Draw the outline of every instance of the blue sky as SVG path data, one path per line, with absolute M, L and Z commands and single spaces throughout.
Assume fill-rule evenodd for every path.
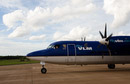
M 50 43 L 61 40 L 81 40 L 81 37 L 86 37 L 86 40 L 90 41 L 101 40 L 101 38 L 99 34 L 99 30 L 103 31 L 104 29 L 104 24 L 107 23 L 108 25 L 109 34 L 112 33 L 115 35 L 130 35 L 130 21 L 129 23 L 130 17 L 130 5 L 129 7 L 130 1 L 128 0 L 118 0 L 118 2 L 115 0 L 0 0 L 0 47 L 0 55 L 25 55 L 30 52 L 36 50 L 45 49 Z

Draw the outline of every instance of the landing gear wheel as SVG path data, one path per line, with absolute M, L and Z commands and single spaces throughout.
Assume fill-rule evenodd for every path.
M 115 69 L 115 64 L 108 64 L 108 68 L 111 69 Z
M 41 71 L 41 73 L 46 74 L 47 70 L 46 68 L 42 68 Z

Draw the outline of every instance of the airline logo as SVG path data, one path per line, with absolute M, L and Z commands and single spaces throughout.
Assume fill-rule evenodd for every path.
M 92 47 L 87 47 L 89 46 L 84 47 L 80 45 L 76 45 L 76 46 L 78 49 L 79 50 L 93 50 Z
M 125 42 L 122 40 L 115 40 L 115 42 Z
M 78 47 L 79 50 L 92 50 L 92 47 Z
M 118 40 L 110 40 L 110 42 L 120 43 L 127 42 L 127 41 L 116 39 Z

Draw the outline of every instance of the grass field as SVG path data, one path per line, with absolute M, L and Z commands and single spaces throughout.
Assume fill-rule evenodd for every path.
M 36 63 L 40 63 L 40 61 L 38 61 L 30 60 L 25 57 L 20 57 L 16 59 L 12 59 L 15 57 L 8 57 L 10 59 L 7 59 L 7 56 L 5 59 L 0 59 L 0 66 L 5 65 L 12 65 L 23 64 L 27 64 Z
M 21 61 L 18 59 L 12 59 L 10 60 L 0 60 L 0 66 L 5 65 L 11 65 L 22 64 L 26 64 L 37 63 L 41 63 L 38 61 L 32 61 L 34 60 L 26 61 Z

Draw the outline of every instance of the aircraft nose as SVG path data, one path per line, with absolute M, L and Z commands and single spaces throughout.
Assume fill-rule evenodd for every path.
M 27 53 L 27 57 L 35 56 L 39 56 L 41 52 L 39 51 L 34 51 L 36 52 L 32 52 L 28 54 Z
M 44 56 L 45 55 L 45 51 L 43 50 L 39 50 L 41 51 L 35 51 L 28 54 L 27 53 L 27 57 L 38 56 Z
M 30 53 L 25 56 L 29 57 L 32 56 L 32 53 Z
M 35 53 L 33 52 L 26 55 L 28 57 L 35 56 Z

